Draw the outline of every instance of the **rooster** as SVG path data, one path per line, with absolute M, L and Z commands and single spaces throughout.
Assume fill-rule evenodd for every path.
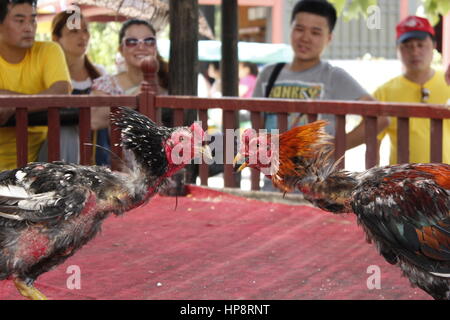
M 60 162 L 46 163 L 31 163 L 24 167 L 0 173 L 0 280 L 11 279 L 20 293 L 30 299 L 42 300 L 47 298 L 32 285 L 37 277 L 62 263 L 88 242 L 99 232 L 103 220 L 111 214 L 119 215 L 145 203 L 155 194 L 164 183 L 166 179 L 185 166 L 191 159 L 203 155 L 210 156 L 209 146 L 203 146 L 201 142 L 205 134 L 200 126 L 195 123 L 189 127 L 166 128 L 158 126 L 146 116 L 127 108 L 120 108 L 119 112 L 113 116 L 114 121 L 121 130 L 121 143 L 129 166 L 125 172 L 113 172 L 106 167 L 73 165 Z
M 243 133 L 241 146 L 234 163 L 243 162 L 238 171 L 248 166 L 263 171 L 265 166 L 258 156 L 263 152 L 269 152 L 273 158 L 270 162 L 274 168 L 265 174 L 271 178 L 275 186 L 286 192 L 298 189 L 304 194 L 305 199 L 323 210 L 338 214 L 343 213 L 356 213 L 358 223 L 364 229 L 368 243 L 374 242 L 378 251 L 389 263 L 399 266 L 412 285 L 420 288 L 436 299 L 450 300 L 450 165 L 440 163 L 420 164 L 403 164 L 372 168 L 364 172 L 354 173 L 337 169 L 337 162 L 332 161 L 333 151 L 331 139 L 324 131 L 325 121 L 318 121 L 295 128 L 279 135 L 263 134 L 256 136 L 250 129 Z M 274 144 L 274 137 L 280 143 Z

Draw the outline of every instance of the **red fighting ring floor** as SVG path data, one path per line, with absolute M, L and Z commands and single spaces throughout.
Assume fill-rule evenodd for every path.
M 146 205 L 129 212 L 121 217 L 112 216 L 106 220 L 99 235 L 63 264 L 38 278 L 34 285 L 50 299 L 79 299 L 188 300 L 269 299 L 273 300 L 298 299 L 431 299 L 427 294 L 411 286 L 398 268 L 390 265 L 377 254 L 374 246 L 366 243 L 364 234 L 353 215 L 336 216 L 308 206 L 279 204 L 243 198 L 199 187 L 190 187 L 190 196 L 178 198 L 177 208 L 175 198 L 156 196 Z M 23 299 L 10 281 L 0 281 L 0 300 Z

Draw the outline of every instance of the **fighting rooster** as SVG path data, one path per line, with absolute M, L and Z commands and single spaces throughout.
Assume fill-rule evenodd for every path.
M 46 163 L 32 163 L 25 167 L 0 173 L 0 280 L 11 279 L 21 294 L 29 299 L 45 299 L 47 298 L 32 285 L 37 277 L 63 262 L 89 241 L 99 232 L 102 222 L 111 213 L 118 215 L 145 203 L 155 194 L 166 179 L 180 169 L 193 158 L 203 154 L 210 156 L 209 148 L 201 143 L 205 132 L 195 123 L 189 127 L 168 128 L 158 126 L 144 115 L 127 108 L 120 108 L 119 112 L 114 116 L 114 120 L 121 130 L 121 143 L 129 163 L 126 172 L 113 172 L 106 167 L 73 165 L 60 162 Z
M 269 134 L 255 135 L 249 130 L 243 133 L 241 147 L 234 162 L 243 162 L 239 170 L 247 166 L 262 170 L 266 167 L 260 160 L 260 154 L 269 152 L 276 159 L 272 159 L 272 171 L 265 174 L 271 178 L 275 186 L 284 191 L 291 191 L 298 188 L 311 203 L 324 210 L 334 213 L 355 213 L 359 224 L 364 228 L 368 242 L 374 242 L 380 254 L 391 264 L 398 265 L 414 287 L 418 286 L 436 299 L 450 299 L 450 165 L 438 163 L 424 164 L 404 164 L 373 168 L 361 173 L 353 173 L 337 169 L 336 162 L 333 161 L 333 150 L 330 137 L 325 134 L 323 129 L 327 122 L 319 121 L 303 126 L 294 128 L 277 136 L 278 144 L 273 144 L 274 136 Z

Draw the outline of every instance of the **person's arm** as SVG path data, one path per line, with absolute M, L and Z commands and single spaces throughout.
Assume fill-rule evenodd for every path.
M 66 81 L 57 81 L 47 89 L 42 91 L 38 93 L 39 95 L 50 94 L 69 94 L 71 90 L 71 84 Z M 0 125 L 3 125 L 15 112 L 15 107 L 9 108 L 0 108 Z M 16 92 L 7 90 L 0 90 L 0 95 L 23 95 L 23 93 Z M 47 107 L 44 106 L 42 107 L 33 108 L 33 112 L 47 110 Z
M 0 90 L 0 95 L 22 95 L 22 93 L 20 93 L 8 90 Z
M 63 94 L 70 94 L 72 89 L 70 82 L 66 81 L 58 81 L 54 83 L 49 87 L 49 88 L 40 92 L 39 91 L 39 95 L 51 95 L 56 94 L 54 95 Z
M 10 117 L 14 114 L 15 110 L 15 108 L 0 108 L 0 126 L 1 126 L 7 122 Z
M 348 150 L 358 146 L 365 143 L 365 128 L 364 121 L 361 121 L 359 125 L 346 135 L 346 149 Z M 377 118 L 377 134 L 384 130 L 389 124 L 389 117 L 382 116 Z M 372 96 L 367 95 L 357 99 L 360 101 L 376 101 Z
M 106 128 L 109 126 L 110 122 L 110 107 L 92 107 L 91 110 L 91 129 L 93 130 L 97 130 L 101 129 Z M 103 91 L 99 90 L 93 90 L 92 92 L 91 90 L 91 95 L 104 96 L 108 96 L 109 94 Z

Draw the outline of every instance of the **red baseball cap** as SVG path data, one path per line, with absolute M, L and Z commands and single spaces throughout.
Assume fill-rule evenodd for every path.
M 424 39 L 428 36 L 435 36 L 435 31 L 427 19 L 421 17 L 415 16 L 409 16 L 396 25 L 396 29 L 397 37 L 397 44 L 401 43 L 409 39 L 413 38 Z

